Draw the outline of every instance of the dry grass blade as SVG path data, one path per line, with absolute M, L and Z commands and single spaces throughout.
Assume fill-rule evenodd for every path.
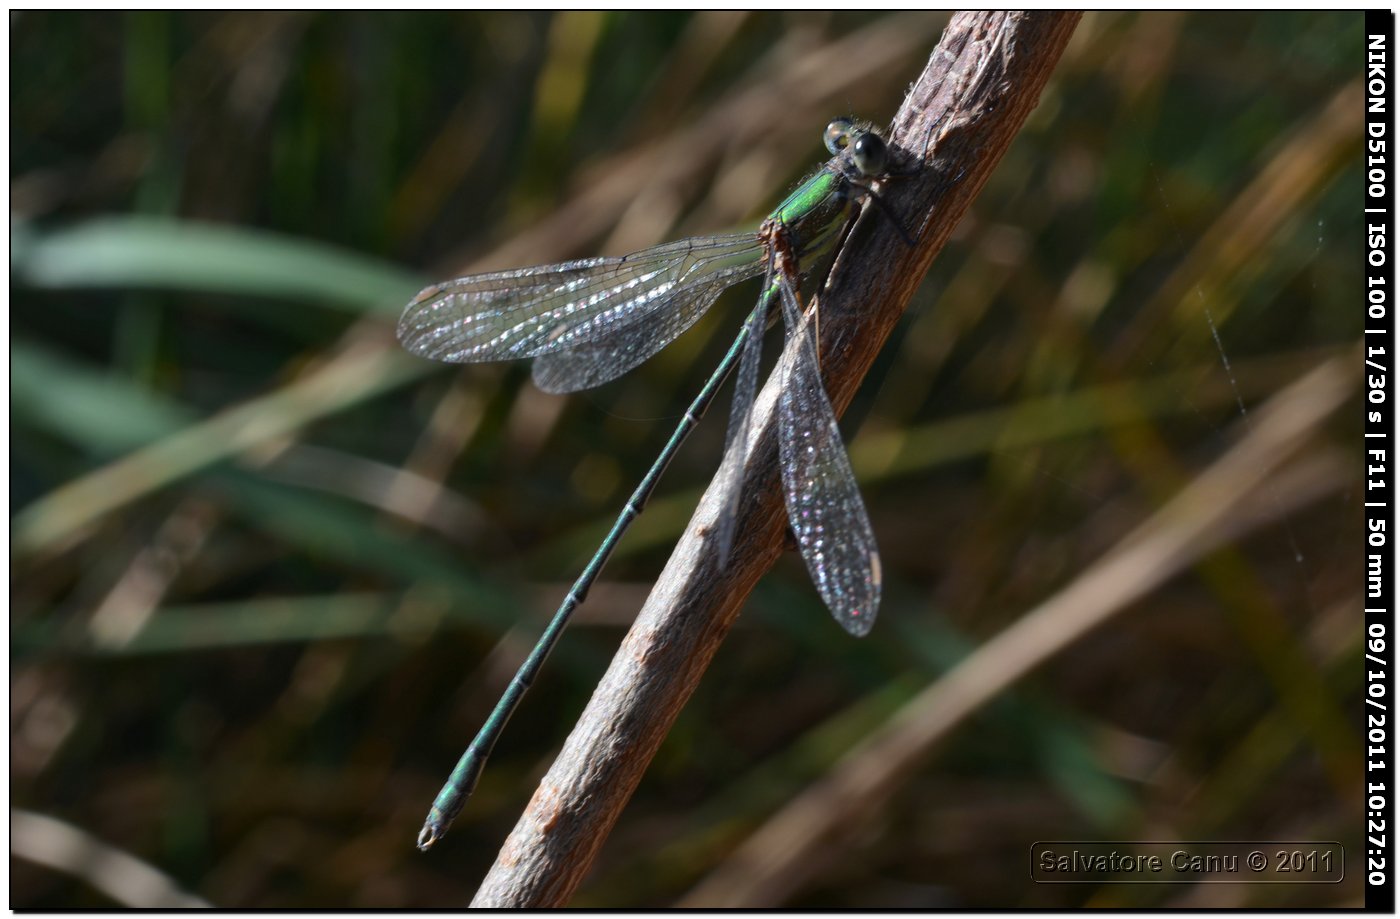
M 1215 323 L 1224 323 L 1234 306 L 1230 288 L 1242 286 L 1241 275 L 1255 264 L 1265 243 L 1303 202 L 1318 193 L 1362 143 L 1361 124 L 1354 116 L 1363 106 L 1363 86 L 1357 81 L 1346 84 L 1327 104 L 1298 125 L 1292 135 L 1196 243 L 1152 299 L 1143 304 L 1115 351 L 1123 362 L 1136 353 L 1171 314 L 1171 321 L 1194 336 L 1204 334 L 1208 326 L 1197 321 L 1201 304 L 1209 304 Z
M 774 906 L 804 884 L 823 862 L 818 851 L 839 845 L 839 838 L 880 806 L 942 737 L 1009 686 L 1221 543 L 1233 517 L 1310 438 L 1355 389 L 1358 361 L 1354 354 L 1329 361 L 1284 390 L 1256 414 L 1249 435 L 1096 564 L 921 693 L 879 732 L 849 754 L 825 780 L 811 787 L 748 839 L 734 855 L 695 889 L 678 905 L 708 908 Z
M 121 905 L 139 909 L 193 909 L 210 907 L 209 903 L 182 890 L 168 876 L 129 854 L 100 841 L 68 824 L 50 817 L 15 808 L 11 810 L 11 843 L 13 856 L 77 875 Z
M 592 169 L 576 195 L 555 212 L 472 266 L 526 264 L 539 260 L 540 253 L 568 252 L 612 226 L 638 195 L 637 175 L 651 176 L 649 185 L 689 185 L 730 147 L 762 145 L 777 125 L 787 125 L 797 118 L 810 125 L 814 113 L 826 118 L 831 100 L 848 97 L 855 89 L 917 49 L 937 25 L 928 13 L 911 13 L 883 19 L 785 65 L 773 78 L 738 91 L 711 108 L 688 129 L 672 133 L 663 140 L 620 153 Z M 708 207 L 719 224 L 746 219 L 753 202 L 748 195 L 728 199 L 724 208 Z M 658 241 L 648 238 L 628 241 L 633 246 Z

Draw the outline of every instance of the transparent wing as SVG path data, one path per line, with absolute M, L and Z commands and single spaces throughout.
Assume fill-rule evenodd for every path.
M 406 307 L 398 326 L 398 337 L 407 350 L 430 359 L 460 363 L 534 357 L 612 338 L 643 319 L 678 303 L 689 307 L 700 301 L 707 307 L 723 288 L 760 272 L 763 247 L 755 233 L 690 238 L 657 246 L 620 258 L 594 258 L 548 266 L 469 276 L 426 288 Z
M 747 338 L 736 374 L 733 402 L 728 423 L 723 458 L 717 477 L 720 482 L 721 494 L 725 495 L 725 507 L 717 521 L 716 541 L 720 558 L 727 561 L 732 545 L 748 452 L 748 443 L 753 407 L 756 399 L 761 362 L 762 340 L 773 292 L 771 269 L 766 273 L 759 302 L 746 321 Z
M 603 337 L 583 342 L 565 350 L 549 351 L 536 358 L 532 367 L 532 376 L 537 386 L 545 392 L 566 393 L 595 387 L 620 376 L 646 360 L 668 345 L 697 321 L 728 286 L 753 276 L 761 270 L 761 263 L 756 261 L 751 264 L 714 270 L 676 290 L 666 308 L 653 308 L 629 324 L 618 323 L 621 327 Z
M 839 623 L 855 636 L 865 635 L 873 624 L 881 594 L 881 569 L 873 532 L 818 368 L 815 336 L 812 324 L 805 321 L 795 293 L 785 278 L 779 278 L 779 293 L 789 334 L 802 337 L 798 347 L 788 349 L 783 360 L 784 383 L 779 404 L 780 463 L 790 525 L 818 592 Z

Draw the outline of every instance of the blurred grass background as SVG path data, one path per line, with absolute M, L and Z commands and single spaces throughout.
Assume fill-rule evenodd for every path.
M 459 273 L 609 253 L 754 222 L 821 157 L 820 130 L 834 113 L 888 120 L 947 21 L 937 14 L 614 14 L 24 13 L 11 16 L 11 797 L 11 906 L 67 909 L 159 901 L 139 861 L 188 894 L 224 907 L 431 907 L 465 903 L 565 735 L 717 463 L 724 423 L 712 417 L 681 454 L 505 736 L 476 796 L 441 846 L 423 857 L 412 842 L 437 787 L 751 304 L 752 289 L 731 293 L 694 332 L 621 381 L 569 399 L 539 394 L 523 366 L 436 367 L 397 352 L 391 323 L 419 284 Z M 575 905 L 666 906 L 697 887 L 758 825 L 958 661 L 1071 580 L 1237 441 L 1268 396 L 1360 339 L 1360 14 L 1087 15 L 1046 93 L 842 422 L 884 556 L 886 595 L 875 633 L 855 642 L 832 622 L 794 557 L 766 577 L 609 841 Z M 1034 886 L 1027 875 L 1030 843 L 1050 839 L 1322 839 L 1361 851 L 1359 397 L 1311 445 L 1312 473 L 1281 480 L 1259 520 L 1019 684 L 953 734 L 782 906 L 1334 906 L 1360 903 L 1360 870 L 1334 886 Z

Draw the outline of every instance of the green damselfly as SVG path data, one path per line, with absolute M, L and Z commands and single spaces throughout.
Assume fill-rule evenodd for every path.
M 719 480 L 730 506 L 715 533 L 722 559 L 729 556 L 761 363 L 761 339 L 774 305 L 782 314 L 791 344 L 777 368 L 783 382 L 779 406 L 780 465 L 790 526 L 819 594 L 842 627 L 856 636 L 869 632 L 880 600 L 881 571 L 873 533 L 821 378 L 814 318 L 805 314 L 797 289 L 804 271 L 838 246 L 861 199 L 875 198 L 869 182 L 890 176 L 888 145 L 873 128 L 842 118 L 829 123 L 823 136 L 832 158 L 774 209 L 756 232 L 697 237 L 659 245 L 621 258 L 597 258 L 462 278 L 426 288 L 407 306 L 397 329 L 403 347 L 420 356 L 448 362 L 481 362 L 531 357 L 534 382 L 547 392 L 572 392 L 605 383 L 645 361 L 693 325 L 727 287 L 762 275 L 759 302 L 563 602 L 433 804 L 417 841 L 424 851 L 441 838 L 476 785 L 485 762 L 507 722 L 631 521 L 640 513 L 669 462 L 709 406 L 731 370 L 738 369 Z

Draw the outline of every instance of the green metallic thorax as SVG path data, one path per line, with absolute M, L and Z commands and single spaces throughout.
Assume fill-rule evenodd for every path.
M 844 178 L 827 169 L 823 169 L 806 180 L 776 207 L 770 216 L 790 226 L 800 222 L 815 209 L 824 204 L 845 182 Z
M 849 215 L 852 202 L 847 178 L 831 168 L 825 168 L 810 177 L 794 190 L 770 213 L 768 220 L 782 226 L 800 254 L 810 254 L 813 241 L 828 242 L 832 235 L 826 232 Z

